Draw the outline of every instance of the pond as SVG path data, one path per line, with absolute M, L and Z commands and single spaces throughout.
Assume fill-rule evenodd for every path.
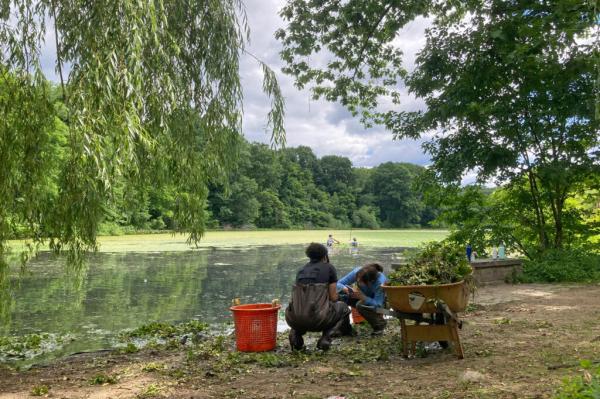
M 0 361 L 22 365 L 40 362 L 78 352 L 112 348 L 118 345 L 117 335 L 122 331 L 155 321 L 175 323 L 196 319 L 209 323 L 216 329 L 231 329 L 232 318 L 229 309 L 233 298 L 240 298 L 242 303 L 270 302 L 279 298 L 283 310 L 287 304 L 296 272 L 307 261 L 301 245 L 255 247 L 236 249 L 208 249 L 180 252 L 128 253 L 99 253 L 92 256 L 86 269 L 79 280 L 65 274 L 62 261 L 47 253 L 42 253 L 32 262 L 26 275 L 21 277 L 13 292 L 14 301 L 9 322 L 4 328 L 3 334 L 11 336 L 24 336 L 28 334 L 46 334 L 47 348 L 26 359 L 0 354 Z M 340 277 L 354 267 L 373 261 L 383 264 L 388 272 L 393 255 L 401 248 L 362 248 L 358 255 L 351 255 L 346 248 L 330 257 Z M 279 328 L 286 328 L 282 319 Z

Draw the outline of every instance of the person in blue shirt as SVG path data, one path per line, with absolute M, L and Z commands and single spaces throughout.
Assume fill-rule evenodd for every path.
M 337 289 L 339 294 L 339 298 L 357 310 L 367 321 L 373 329 L 373 335 L 381 335 L 386 325 L 383 315 L 376 312 L 377 308 L 384 307 L 385 299 L 385 294 L 382 288 L 387 279 L 383 272 L 383 267 L 375 262 L 364 266 L 356 268 L 342 278 L 337 283 Z M 338 330 L 338 334 L 343 335 L 353 335 L 353 331 L 348 315 L 341 325 Z M 351 287 L 356 283 L 357 289 Z

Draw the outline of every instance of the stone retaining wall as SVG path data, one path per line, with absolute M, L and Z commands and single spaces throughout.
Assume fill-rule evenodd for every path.
M 470 263 L 474 270 L 474 278 L 477 285 L 494 284 L 508 282 L 512 282 L 515 276 L 522 273 L 522 263 L 520 259 L 478 259 Z

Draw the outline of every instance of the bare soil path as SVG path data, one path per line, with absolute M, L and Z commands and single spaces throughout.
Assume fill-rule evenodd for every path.
M 368 329 L 361 329 L 358 338 L 337 340 L 334 348 L 326 354 L 315 352 L 289 354 L 284 335 L 280 337 L 277 351 L 265 354 L 241 354 L 232 350 L 233 339 L 211 339 L 194 346 L 182 346 L 170 349 L 146 350 L 134 354 L 108 353 L 73 356 L 53 363 L 47 366 L 18 371 L 0 367 L 0 399 L 31 397 L 33 388 L 49 387 L 45 397 L 59 398 L 325 398 L 335 395 L 353 398 L 550 398 L 564 377 L 580 373 L 577 366 L 549 369 L 549 366 L 575 364 L 581 359 L 600 360 L 600 285 L 499 285 L 479 288 L 470 311 L 461 316 L 465 323 L 461 333 L 466 358 L 458 361 L 450 350 L 423 351 L 420 358 L 402 359 L 399 341 L 399 322 L 391 321 L 383 337 L 371 338 Z M 316 336 L 311 336 L 307 345 L 314 347 Z M 103 377 L 110 377 L 111 382 L 101 383 Z

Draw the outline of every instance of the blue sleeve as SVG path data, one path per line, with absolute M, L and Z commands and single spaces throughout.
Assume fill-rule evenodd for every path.
M 339 280 L 338 279 L 337 286 L 337 290 L 338 292 L 342 290 L 345 286 L 350 286 L 356 282 L 356 274 L 360 268 L 361 267 L 357 267 L 349 273 L 347 274 Z
M 362 301 L 365 305 L 373 307 L 383 307 L 385 300 L 385 293 L 382 288 L 382 286 L 386 281 L 386 277 L 382 274 L 380 274 L 380 278 L 377 281 L 375 286 L 373 287 L 374 295 L 373 297 L 367 297 Z

